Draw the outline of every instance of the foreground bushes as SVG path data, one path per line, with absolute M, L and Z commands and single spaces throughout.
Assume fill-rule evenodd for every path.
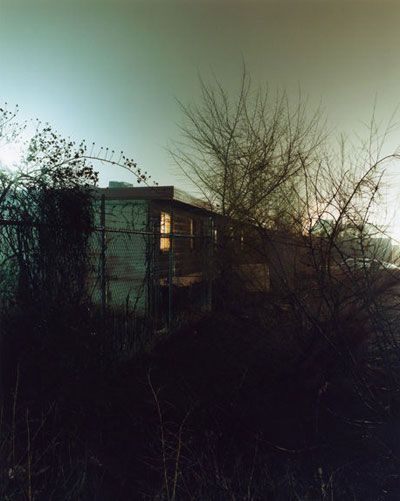
M 313 327 L 301 324 L 292 309 L 265 306 L 264 314 L 223 312 L 167 339 L 150 355 L 144 355 L 122 366 L 96 365 L 93 350 L 56 370 L 72 345 L 53 343 L 52 366 L 33 344 L 14 368 L 12 382 L 2 408 L 0 449 L 1 495 L 3 499 L 281 499 L 395 499 L 400 487 L 399 465 L 400 441 L 397 429 L 399 389 L 395 362 L 388 368 L 377 355 L 366 350 L 349 364 L 342 351 L 334 350 L 324 338 L 315 341 Z M 370 325 L 353 311 L 353 319 L 348 318 L 340 334 L 359 339 L 359 333 Z M 85 340 L 85 325 L 81 323 L 82 336 Z M 73 331 L 77 324 L 70 322 Z

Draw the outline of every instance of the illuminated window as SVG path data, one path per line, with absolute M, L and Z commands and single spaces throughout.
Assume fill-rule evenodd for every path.
M 160 250 L 164 252 L 166 252 L 170 250 L 171 242 L 170 243 L 170 238 L 169 236 L 167 237 L 163 235 L 170 235 L 171 231 L 171 216 L 169 213 L 165 212 L 161 212 L 160 219 L 160 231 L 161 235 L 160 240 Z

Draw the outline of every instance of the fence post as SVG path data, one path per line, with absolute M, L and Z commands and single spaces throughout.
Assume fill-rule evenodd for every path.
M 4 368 L 3 364 L 4 360 L 3 347 L 4 349 L 3 340 L 3 332 L 1 322 L 2 322 L 3 314 L 2 302 L 0 298 L 0 405 L 4 410 Z
M 105 196 L 104 193 L 101 197 L 100 217 L 101 235 L 101 289 L 101 301 L 102 315 L 105 319 L 106 309 L 106 246 L 105 207 Z
M 174 241 L 173 234 L 174 220 L 173 205 L 171 202 L 170 209 L 170 232 L 169 236 L 170 242 L 169 256 L 168 265 L 168 332 L 170 332 L 173 325 L 173 318 L 172 320 L 173 312 L 173 287 L 174 265 Z
M 214 220 L 212 216 L 208 217 L 207 234 L 205 240 L 205 247 L 206 245 L 205 254 L 206 258 L 205 263 L 206 291 L 205 304 L 206 311 L 210 312 L 212 309 L 212 299 L 213 273 L 214 265 L 213 260 L 214 248 Z
M 159 327 L 160 311 L 160 300 L 159 296 L 160 292 L 160 268 L 159 264 L 160 242 L 160 224 L 155 219 L 151 217 L 151 211 L 149 207 L 148 212 L 149 227 L 148 228 L 149 234 L 146 239 L 146 250 L 147 274 L 149 278 L 148 282 L 147 291 L 148 301 L 146 301 L 147 305 L 147 310 L 146 319 L 152 335 Z

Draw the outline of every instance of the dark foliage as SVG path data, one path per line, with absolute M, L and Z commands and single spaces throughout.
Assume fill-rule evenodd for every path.
M 380 308 L 388 304 L 382 291 L 393 288 L 394 283 L 371 283 L 351 276 L 337 284 L 327 279 L 322 258 L 301 288 L 286 287 L 278 293 L 259 295 L 257 302 L 245 301 L 227 278 L 229 269 L 214 293 L 225 299 L 213 315 L 163 340 L 151 353 L 121 365 L 110 364 L 106 354 L 107 325 L 102 325 L 103 318 L 88 306 L 85 285 L 92 214 L 88 186 L 96 177 L 88 162 L 92 155 L 84 145 L 65 141 L 46 127 L 33 140 L 27 160 L 38 165 L 38 171 L 12 180 L 3 175 L 2 217 L 13 221 L 0 234 L 2 248 L 9 252 L 4 262 L 10 263 L 10 287 L 1 302 L 3 398 L 0 417 L 0 496 L 5 499 L 123 499 L 287 500 L 340 499 L 374 500 L 399 498 L 399 442 L 397 428 L 399 413 L 399 375 L 396 310 L 389 315 Z M 122 156 L 123 167 L 136 169 L 136 164 Z M 136 171 L 141 181 L 146 174 Z
M 55 368 L 54 378 L 68 373 L 50 393 L 48 385 L 40 400 L 25 389 L 37 390 L 37 381 L 25 377 L 25 369 L 18 368 L 16 388 L 16 442 L 14 446 L 15 463 L 4 454 L 2 490 L 16 496 L 27 492 L 27 408 L 31 433 L 31 489 L 37 499 L 273 499 L 395 499 L 399 489 L 398 458 L 400 443 L 397 439 L 398 393 L 386 372 L 362 358 L 358 362 L 358 380 L 339 356 L 335 357 L 329 345 L 322 343 L 305 354 L 290 314 L 281 314 L 279 320 L 271 309 L 268 329 L 251 315 L 227 315 L 205 319 L 192 328 L 178 333 L 161 343 L 151 355 L 144 355 L 125 365 L 106 371 L 78 364 L 74 378 L 63 368 Z M 348 334 L 368 327 L 354 314 L 346 327 Z M 48 363 L 41 359 L 34 372 L 47 380 L 50 376 Z M 3 433 L 3 451 L 12 449 L 12 428 L 11 424 L 8 433 Z M 3 415 L 13 415 L 14 399 Z M 80 333 L 84 335 L 85 325 L 80 325 Z

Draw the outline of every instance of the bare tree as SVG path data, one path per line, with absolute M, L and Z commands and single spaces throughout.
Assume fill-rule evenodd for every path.
M 173 158 L 181 170 L 194 184 L 216 209 L 225 215 L 241 220 L 245 219 L 264 226 L 285 226 L 299 210 L 296 198 L 297 186 L 305 167 L 315 163 L 326 138 L 321 112 L 318 108 L 310 115 L 307 102 L 300 96 L 293 106 L 284 90 L 274 93 L 267 88 L 255 87 L 244 68 L 237 97 L 231 98 L 217 79 L 212 85 L 200 80 L 201 92 L 201 102 L 197 105 L 179 104 L 184 117 L 181 126 L 182 141 L 174 144 L 170 151 Z
M 32 348 L 32 338 L 38 339 L 47 350 L 54 344 L 66 342 L 71 350 L 76 340 L 76 354 L 84 354 L 90 335 L 83 341 L 84 329 L 79 330 L 76 325 L 87 325 L 89 316 L 90 296 L 87 284 L 93 264 L 93 230 L 95 225 L 93 188 L 97 185 L 96 167 L 101 163 L 129 170 L 139 183 L 150 184 L 149 176 L 139 168 L 133 159 L 121 153 L 117 155 L 111 150 L 89 145 L 84 141 L 74 141 L 59 134 L 48 125 L 36 121 L 28 123 L 18 121 L 18 109 L 0 108 L 0 149 L 11 143 L 22 142 L 21 157 L 12 169 L 0 165 L 0 322 L 7 318 L 11 325 L 6 328 L 2 325 L 1 337 L 12 356 L 8 357 L 8 375 L 16 365 L 14 361 Z M 5 370 L 2 363 L 6 358 L 3 349 L 0 353 L 0 372 Z M 66 359 L 69 364 L 73 358 L 67 355 Z M 29 138 L 24 140 L 25 132 L 30 133 Z M 18 328 L 25 323 L 29 328 Z M 52 329 L 51 324 L 59 326 Z
M 90 213 L 92 188 L 96 186 L 98 179 L 96 168 L 99 164 L 105 164 L 130 171 L 138 183 L 150 184 L 151 176 L 141 170 L 133 159 L 126 156 L 122 152 L 118 155 L 108 148 L 99 148 L 93 143 L 89 146 L 84 140 L 76 142 L 59 134 L 50 126 L 37 121 L 31 122 L 19 121 L 17 106 L 13 111 L 6 107 L 0 108 L 0 150 L 10 144 L 19 143 L 21 148 L 21 155 L 17 164 L 11 169 L 0 165 L 0 258 L 3 264 L 18 261 L 19 275 L 25 269 L 28 261 L 32 264 L 32 257 L 37 254 L 40 241 L 38 237 L 39 227 L 42 234 L 45 226 L 57 233 L 49 237 L 48 244 L 54 245 L 63 228 L 70 221 L 69 236 L 61 246 L 65 248 L 65 242 L 72 241 L 73 231 L 78 228 L 89 231 L 91 224 Z M 59 213 L 62 204 L 66 205 L 66 193 L 69 189 L 70 201 L 64 209 L 64 214 Z M 2 266 L 3 271 L 10 268 Z M 60 193 L 64 193 L 62 202 Z M 84 207 L 87 214 L 82 213 Z M 72 200 L 74 194 L 76 201 Z
M 392 311 L 398 291 L 399 271 L 388 265 L 390 239 L 378 222 L 385 201 L 382 196 L 386 167 L 391 162 L 399 160 L 398 152 L 384 153 L 385 142 L 396 125 L 392 117 L 385 128 L 380 127 L 373 114 L 366 139 L 350 144 L 348 139 L 334 140 L 328 132 L 320 109 L 310 111 L 307 101 L 300 99 L 292 106 L 285 92 L 273 93 L 253 86 L 248 74 L 243 71 L 238 94 L 233 99 L 217 80 L 210 84 L 200 80 L 201 100 L 199 105 L 180 104 L 183 115 L 182 141 L 174 145 L 171 154 L 182 171 L 221 214 L 239 222 L 239 228 L 246 222 L 259 229 L 259 238 L 250 238 L 240 251 L 253 256 L 254 262 L 268 261 L 271 274 L 278 285 L 280 305 L 291 308 L 296 331 L 300 336 L 304 363 L 310 367 L 316 363 L 323 371 L 339 360 L 352 369 L 366 401 L 368 390 L 357 368 L 359 348 L 368 339 L 377 341 L 381 349 L 377 360 L 384 360 L 386 369 L 394 370 L 389 358 L 398 357 L 400 337 L 394 319 L 400 317 Z M 235 268 L 228 264 L 228 274 L 224 274 L 224 297 L 231 288 Z M 277 300 L 267 292 L 266 302 Z M 238 258 L 239 268 L 244 259 Z

